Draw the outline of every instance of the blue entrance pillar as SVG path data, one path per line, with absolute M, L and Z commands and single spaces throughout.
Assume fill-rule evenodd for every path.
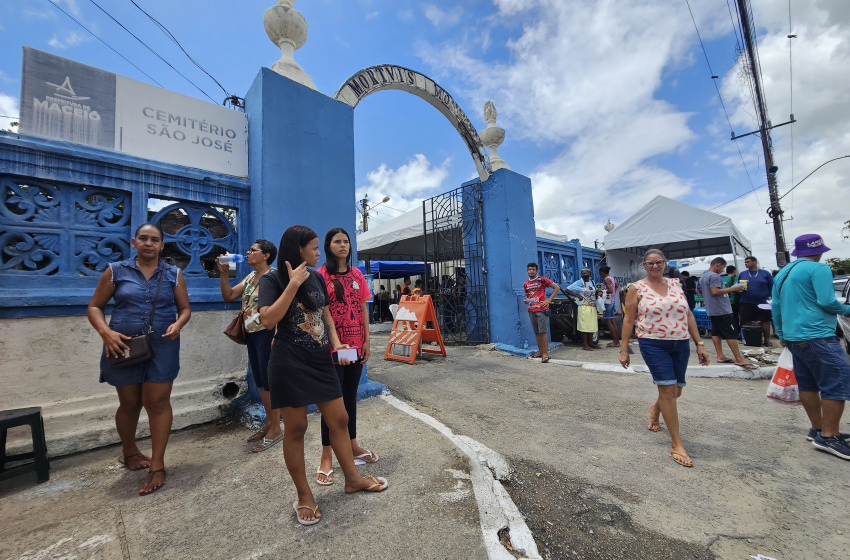
M 535 339 L 523 299 L 522 284 L 527 279 L 526 264 L 537 261 L 537 246 L 531 183 L 529 178 L 507 169 L 498 169 L 482 185 L 482 210 L 484 255 L 487 283 L 488 320 L 491 342 L 520 347 L 526 337 L 531 345 Z
M 353 245 L 356 241 L 353 205 L 355 201 L 353 108 L 263 67 L 245 97 L 246 112 L 249 116 L 249 178 L 251 189 L 249 239 L 266 238 L 277 245 L 283 232 L 291 225 L 300 224 L 309 226 L 318 234 L 321 248 L 327 231 L 334 227 L 343 227 L 349 232 Z M 364 367 L 359 394 L 364 397 L 376 394 L 384 389 L 380 384 L 368 381 Z M 275 266 L 285 269 L 284 263 L 276 262 Z M 356 263 L 356 246 L 353 259 Z M 249 384 L 254 382 L 249 375 Z

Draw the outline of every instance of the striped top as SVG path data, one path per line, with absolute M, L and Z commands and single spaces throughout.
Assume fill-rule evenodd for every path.
M 631 285 L 637 289 L 639 298 L 636 331 L 637 338 L 680 340 L 688 339 L 688 317 L 689 307 L 680 282 L 675 279 L 665 278 L 667 285 L 667 296 L 662 296 L 656 292 L 643 281 L 638 281 Z

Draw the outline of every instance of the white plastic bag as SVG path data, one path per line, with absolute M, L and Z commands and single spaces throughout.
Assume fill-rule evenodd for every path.
M 605 301 L 604 297 L 598 297 L 596 301 L 596 305 L 597 311 L 602 312 L 606 311 L 605 310 Z
M 793 363 L 793 358 L 788 348 L 785 348 L 779 358 L 777 367 L 767 390 L 767 397 L 776 400 L 787 403 L 800 403 L 799 390 L 794 372 Z

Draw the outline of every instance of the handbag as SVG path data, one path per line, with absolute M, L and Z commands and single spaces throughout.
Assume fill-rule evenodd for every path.
M 245 313 L 246 309 L 242 309 L 223 332 L 228 337 L 235 342 L 239 344 L 246 344 Z
M 127 347 L 122 356 L 116 357 L 108 357 L 108 361 L 111 366 L 115 368 L 124 368 L 142 364 L 151 361 L 154 355 L 151 339 L 153 328 L 153 319 L 162 282 L 165 272 L 165 263 L 161 261 L 162 267 L 154 300 L 147 332 L 146 333 L 134 336 L 124 342 Z

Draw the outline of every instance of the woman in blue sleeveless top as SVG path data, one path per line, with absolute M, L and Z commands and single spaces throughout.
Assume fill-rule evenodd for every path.
M 104 347 L 100 363 L 100 381 L 116 387 L 120 403 L 115 418 L 117 429 L 122 442 L 123 456 L 120 460 L 129 470 L 150 469 L 147 478 L 138 492 L 143 495 L 152 493 L 165 483 L 164 455 L 172 424 L 170 397 L 173 382 L 179 371 L 180 330 L 190 319 L 190 309 L 187 289 L 180 270 L 160 259 L 160 253 L 164 247 L 163 234 L 158 226 L 148 223 L 138 227 L 131 243 L 137 255 L 127 260 L 111 264 L 104 272 L 88 306 L 87 318 L 103 339 Z M 150 362 L 123 368 L 113 368 L 107 358 L 122 356 L 127 347 L 124 341 L 135 335 L 147 333 L 152 313 L 153 317 L 151 339 L 154 357 Z M 152 450 L 150 459 L 141 453 L 135 442 L 137 425 L 142 406 L 146 410 L 149 420 Z M 104 309 L 114 296 L 114 302 L 111 319 L 107 326 Z M 161 276 L 162 280 L 158 298 L 156 294 Z

